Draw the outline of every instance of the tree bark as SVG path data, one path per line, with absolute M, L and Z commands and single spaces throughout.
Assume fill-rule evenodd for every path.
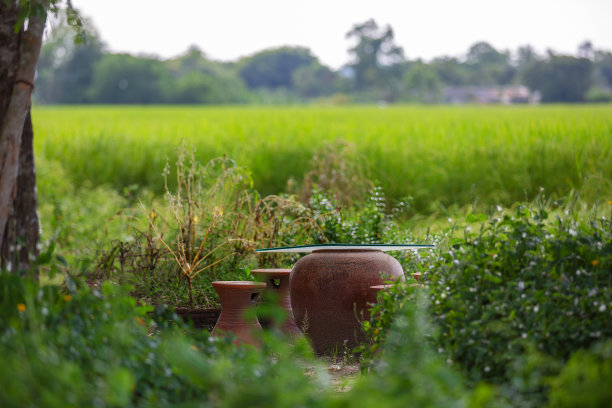
M 48 4 L 46 0 L 32 1 L 34 7 L 46 12 L 34 13 L 29 17 L 27 30 L 14 31 L 19 9 L 15 2 L 0 1 L 0 57 L 0 73 L 4 74 L 0 80 L 0 114 L 0 212 L 0 263 L 14 271 L 28 268 L 31 257 L 36 255 L 38 238 L 38 218 L 36 212 L 36 193 L 32 143 L 33 134 L 30 115 L 30 104 L 35 71 L 42 42 Z
M 33 149 L 33 130 L 30 112 L 28 112 L 24 126 L 22 137 L 19 161 L 16 196 L 13 202 L 13 209 L 5 230 L 3 245 L 0 249 L 0 255 L 5 265 L 11 265 L 11 270 L 28 270 L 32 261 L 38 257 L 39 253 L 38 245 L 39 239 L 39 221 L 37 208 L 36 176 Z

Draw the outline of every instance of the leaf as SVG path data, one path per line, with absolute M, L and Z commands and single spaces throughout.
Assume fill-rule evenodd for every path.
M 502 279 L 500 277 L 493 275 L 489 274 L 485 274 L 484 277 L 484 279 L 493 283 L 499 284 L 502 283 Z
M 488 217 L 486 214 L 480 213 L 477 214 L 471 213 L 467 215 L 466 220 L 467 223 L 483 222 L 487 221 Z

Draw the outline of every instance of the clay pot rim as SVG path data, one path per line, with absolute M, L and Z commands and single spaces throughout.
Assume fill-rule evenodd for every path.
M 374 285 L 369 287 L 372 289 L 377 289 L 379 290 L 386 289 L 394 287 L 394 285 L 392 284 L 382 284 L 378 285 Z
M 317 249 L 312 251 L 311 253 L 351 253 L 372 252 L 378 252 L 382 253 L 384 252 L 380 249 L 373 249 L 375 248 L 369 249 L 365 248 L 353 249 L 329 249 L 325 248 L 327 249 Z
M 258 290 L 266 288 L 266 283 L 262 282 L 248 281 L 213 281 L 212 283 L 213 287 L 228 288 L 233 288 L 237 290 Z

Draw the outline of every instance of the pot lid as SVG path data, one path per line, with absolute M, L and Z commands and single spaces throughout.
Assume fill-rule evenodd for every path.
M 275 252 L 309 253 L 314 251 L 323 250 L 377 250 L 385 252 L 388 251 L 413 250 L 434 248 L 434 245 L 428 244 L 321 244 L 319 245 L 306 245 L 282 247 L 257 249 L 256 252 L 266 253 Z

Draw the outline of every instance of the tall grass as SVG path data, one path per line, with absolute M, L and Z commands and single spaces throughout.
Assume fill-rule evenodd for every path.
M 135 184 L 160 192 L 163 188 L 161 173 L 167 159 L 174 160 L 176 147 L 182 139 L 195 146 L 200 161 L 226 154 L 251 169 L 256 187 L 264 194 L 283 192 L 289 179 L 300 181 L 309 168 L 312 155 L 327 142 L 342 139 L 356 145 L 356 159 L 363 161 L 391 199 L 414 196 L 414 211 L 431 214 L 445 207 L 468 205 L 475 196 L 483 203 L 511 204 L 519 200 L 532 199 L 542 187 L 549 194 L 563 195 L 574 189 L 582 189 L 582 198 L 612 197 L 612 105 L 593 106 L 489 107 L 391 107 L 383 109 L 372 107 L 122 107 L 35 107 L 33 114 L 36 134 L 35 153 L 50 162 L 59 161 L 76 185 L 109 184 L 117 190 Z

